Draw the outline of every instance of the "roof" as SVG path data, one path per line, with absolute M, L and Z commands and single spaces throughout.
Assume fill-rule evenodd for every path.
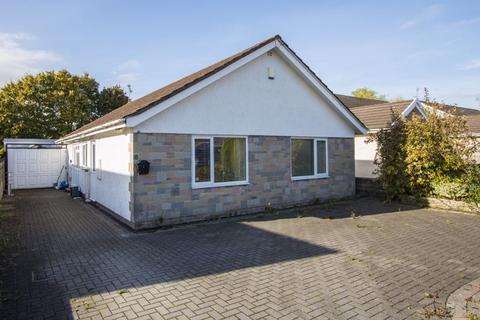
M 346 95 L 335 94 L 369 129 L 379 129 L 388 127 L 391 122 L 391 118 L 392 110 L 401 114 L 412 102 L 411 100 L 406 100 L 395 102 L 386 102 L 381 100 L 360 98 Z M 480 110 L 472 109 L 456 106 L 451 106 L 447 105 L 440 108 L 444 111 L 465 117 L 471 132 L 476 133 L 480 133 Z
M 441 106 L 440 105 L 440 109 L 446 112 L 447 112 L 460 116 L 464 116 L 466 120 L 471 132 L 474 133 L 480 133 L 480 110 L 467 108 L 464 107 L 445 105 Z
M 62 140 L 83 132 L 89 130 L 95 130 L 94 128 L 101 126 L 139 114 L 160 103 L 176 95 L 203 80 L 222 70 L 257 50 L 277 40 L 281 42 L 308 70 L 325 88 L 331 95 L 344 108 L 347 113 L 351 115 L 353 119 L 358 120 L 358 124 L 353 125 L 362 128 L 360 131 L 364 129 L 361 122 L 335 95 L 297 55 L 289 47 L 281 38 L 278 34 L 242 51 L 196 72 L 142 97 L 132 101 L 89 123 L 63 137 Z
M 53 139 L 45 139 L 27 138 L 5 138 L 3 141 L 4 145 L 9 144 L 22 144 L 20 145 L 29 144 L 48 144 L 55 145 L 55 140 Z
M 391 119 L 392 111 L 396 112 L 401 113 L 412 103 L 412 100 L 404 100 L 404 101 L 381 103 L 376 104 L 359 106 L 351 107 L 347 104 L 350 109 L 355 115 L 358 118 L 366 125 L 368 129 L 379 129 L 388 127 L 391 123 Z
M 455 111 L 464 116 L 465 116 L 466 120 L 471 132 L 476 133 L 480 133 L 480 111 L 478 110 L 460 107 L 457 107 Z
M 198 71 L 146 95 L 138 99 L 131 101 L 124 105 L 97 119 L 68 134 L 67 137 L 95 127 L 139 113 L 160 102 L 167 99 L 172 96 L 181 92 L 201 80 L 210 76 L 252 52 L 277 39 L 278 35 L 261 42 L 236 54 L 229 57 Z
M 345 105 L 349 108 L 361 107 L 361 106 L 377 104 L 383 104 L 389 101 L 374 99 L 360 98 L 358 97 L 345 95 L 337 94 L 336 95 L 342 102 Z

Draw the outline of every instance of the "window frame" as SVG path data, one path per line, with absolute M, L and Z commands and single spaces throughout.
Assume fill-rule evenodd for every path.
M 96 170 L 96 156 L 97 158 L 96 151 L 96 141 L 91 141 L 90 146 L 90 166 L 92 170 L 92 172 L 95 172 Z
M 73 146 L 73 165 L 77 167 L 81 166 L 80 165 L 81 155 L 80 146 L 81 145 L 77 144 Z
M 80 145 L 80 151 L 81 149 L 80 155 L 81 159 L 80 166 L 82 168 L 88 168 L 88 154 L 89 156 L 88 147 L 88 143 L 83 143 L 81 144 Z
M 329 178 L 329 165 L 328 142 L 328 138 L 298 137 L 291 137 L 290 142 L 290 168 L 291 178 L 293 181 L 313 179 L 320 179 Z M 299 176 L 293 176 L 293 159 L 292 155 L 293 147 L 292 149 L 293 140 L 313 140 L 313 149 L 314 173 L 313 175 Z M 325 164 L 326 172 L 324 173 L 317 173 L 318 169 L 318 161 L 317 142 L 320 141 L 325 141 L 325 148 L 326 166 Z
M 248 136 L 228 135 L 192 135 L 191 144 L 191 180 L 193 189 L 208 188 L 223 187 L 232 186 L 249 185 L 249 169 Z M 240 181 L 218 182 L 214 182 L 215 159 L 214 158 L 214 138 L 241 138 L 245 139 L 245 175 L 246 179 Z M 196 174 L 195 169 L 195 139 L 207 140 L 211 141 L 210 142 L 210 181 L 202 182 L 196 182 L 195 179 Z

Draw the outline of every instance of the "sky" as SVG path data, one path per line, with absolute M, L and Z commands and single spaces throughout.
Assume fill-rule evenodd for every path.
M 64 69 L 77 74 L 87 72 L 103 86 L 120 85 L 125 88 L 131 85 L 130 98 L 135 99 L 276 34 L 280 34 L 284 40 L 335 93 L 349 94 L 358 87 L 369 87 L 390 99 L 423 97 L 423 88 L 427 86 L 432 97 L 440 101 L 480 109 L 480 0 L 437 1 L 422 0 L 414 1 L 223 1 L 124 1 L 120 0 L 72 1 L 12 1 L 0 0 L 0 86 L 17 79 L 26 73 Z

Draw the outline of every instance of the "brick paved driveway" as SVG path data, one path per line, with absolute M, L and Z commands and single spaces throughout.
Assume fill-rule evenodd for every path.
M 400 211 L 399 205 L 384 205 L 375 200 L 365 199 L 339 205 L 334 208 L 319 208 L 280 215 L 271 215 L 239 221 L 212 223 L 146 233 L 132 233 L 101 212 L 78 200 L 71 200 L 66 193 L 50 190 L 17 192 L 16 207 L 24 218 L 24 250 L 19 257 L 17 318 L 146 319 L 201 319 L 214 318 L 251 319 L 264 318 L 277 319 L 310 318 L 327 319 L 399 319 L 419 317 L 417 312 L 428 302 L 424 292 L 438 292 L 440 302 L 444 302 L 451 292 L 480 275 L 480 217 L 455 213 L 421 210 L 405 207 Z M 349 217 L 352 211 L 363 216 L 356 219 Z

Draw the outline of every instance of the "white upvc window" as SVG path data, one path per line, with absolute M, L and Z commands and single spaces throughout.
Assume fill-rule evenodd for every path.
M 291 138 L 291 170 L 292 180 L 299 180 L 321 178 L 328 178 L 328 139 L 312 138 L 301 138 Z
M 74 160 L 74 164 L 75 166 L 79 166 L 80 164 L 80 147 L 79 145 L 75 145 L 73 148 Z
M 192 136 L 192 188 L 198 188 L 215 187 L 230 186 L 248 184 L 248 139 L 244 136 Z
M 91 165 L 92 171 L 96 171 L 96 143 L 97 142 L 93 141 L 91 143 Z
M 88 153 L 87 144 L 85 143 L 81 145 L 81 166 L 84 167 L 88 167 Z

